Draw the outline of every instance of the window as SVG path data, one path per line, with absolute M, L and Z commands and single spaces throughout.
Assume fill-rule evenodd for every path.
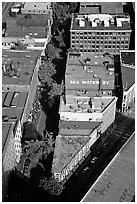
M 101 32 L 101 35 L 104 35 L 104 32 Z
M 125 35 L 125 32 L 122 32 L 122 35 Z

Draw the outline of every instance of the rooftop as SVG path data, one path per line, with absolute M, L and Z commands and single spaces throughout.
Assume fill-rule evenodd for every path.
M 111 14 L 116 13 L 123 13 L 123 6 L 121 2 L 80 2 L 80 12 L 78 13 L 113 13 Z
M 83 113 L 93 113 L 97 112 L 98 113 L 102 113 L 105 109 L 114 99 L 114 97 L 92 97 L 80 98 L 69 95 L 67 100 L 67 104 L 65 105 L 62 99 L 62 102 L 61 100 L 60 111 L 62 112 Z
M 135 68 L 128 67 L 123 65 L 122 67 L 121 65 L 122 78 L 123 84 L 123 88 L 126 92 L 135 82 Z
M 9 135 L 9 133 L 12 127 L 12 124 L 2 124 L 2 151 L 3 151 L 7 140 Z
M 2 53 L 2 75 L 3 73 L 2 80 L 2 84 L 17 85 L 30 85 L 33 74 L 35 67 L 37 59 L 40 55 L 41 51 L 21 51 L 3 50 Z
M 121 63 L 124 65 L 131 66 L 135 66 L 135 51 L 130 51 L 132 50 L 128 51 L 122 51 L 120 52 L 121 58 Z
M 43 14 L 38 15 L 38 14 L 33 15 L 32 13 L 31 18 L 24 17 L 26 16 L 22 14 L 19 14 L 15 17 L 11 17 L 8 13 L 6 16 L 6 25 L 7 23 L 6 36 L 9 37 L 25 37 L 26 35 L 30 35 L 31 37 L 38 38 L 46 38 L 47 36 L 47 32 L 48 20 L 50 17 L 50 15 L 49 14 L 41 15 Z
M 131 138 L 121 150 L 118 155 L 110 165 L 102 174 L 101 176 L 97 181 L 90 189 L 87 193 L 82 200 L 82 202 L 131 202 L 135 193 L 135 133 Z
M 21 118 L 25 107 L 28 94 L 27 92 L 2 92 L 2 116 L 3 122 L 5 121 L 9 122 L 7 121 L 16 121 L 14 120 L 18 119 L 20 120 Z
M 92 131 L 99 126 L 100 122 L 96 122 L 80 121 L 60 121 L 59 130 L 59 135 L 66 136 L 89 136 Z
M 102 90 L 107 89 L 107 90 L 114 89 L 114 62 L 113 55 L 106 54 L 88 53 L 69 53 L 68 56 L 67 60 L 67 64 L 65 78 L 66 90 L 73 89 L 90 89 L 94 90 L 94 89 L 98 90 L 101 83 L 101 85 Z
M 92 30 L 100 30 L 104 31 L 110 30 L 108 31 L 119 30 L 126 30 L 131 31 L 130 24 L 130 19 L 129 15 L 123 14 L 117 14 L 119 15 L 114 14 L 110 14 L 106 13 L 108 14 L 77 14 L 73 16 L 72 20 L 71 29 L 70 29 L 73 33 L 73 30 L 85 30 L 83 31 Z
M 38 10 L 42 11 L 46 11 L 47 14 L 50 7 L 51 2 L 50 4 L 50 2 L 26 2 L 23 7 L 22 9 L 22 13 L 25 13 L 25 10 L 31 10 L 29 11 L 33 10 L 37 11 Z
M 63 169 L 72 159 L 82 148 L 90 139 L 90 137 L 88 136 L 57 136 L 56 139 L 54 154 L 52 166 L 52 172 L 61 172 Z

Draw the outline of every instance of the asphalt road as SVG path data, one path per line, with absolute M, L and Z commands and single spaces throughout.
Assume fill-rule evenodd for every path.
M 77 169 L 66 183 L 66 188 L 63 193 L 60 197 L 60 200 L 66 202 L 78 202 L 82 199 L 85 194 L 93 184 L 115 155 L 120 149 L 131 135 L 134 131 L 135 123 L 134 125 L 134 120 L 121 115 L 120 117 L 118 116 L 116 124 L 117 124 L 115 131 L 112 131 L 112 135 L 111 133 L 108 138 L 103 142 L 101 141 L 93 152 L 95 153 L 92 153 L 92 151 L 84 161 Z M 91 163 L 92 158 L 94 157 L 98 158 L 94 161 L 96 162 Z

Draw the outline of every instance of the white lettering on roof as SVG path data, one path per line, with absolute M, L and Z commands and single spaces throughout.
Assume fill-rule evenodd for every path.
M 95 84 L 95 85 L 99 84 L 99 81 L 91 81 L 89 80 L 87 81 L 83 80 L 85 81 L 82 80 L 81 82 L 77 80 L 78 81 L 74 80 L 70 80 L 70 84 L 81 84 L 79 83 L 86 84 Z M 108 86 L 110 84 L 109 81 L 102 81 L 102 84 L 105 85 L 107 84 Z

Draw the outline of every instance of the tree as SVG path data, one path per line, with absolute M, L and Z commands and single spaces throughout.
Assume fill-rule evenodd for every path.
M 27 122 L 24 123 L 23 126 L 22 141 L 22 142 L 26 141 L 35 140 L 39 138 L 39 135 L 33 123 L 27 121 Z
M 64 35 L 63 37 L 64 33 L 64 29 L 61 31 L 59 31 L 58 27 L 57 29 L 58 33 L 59 34 L 52 39 L 55 39 L 55 43 L 57 47 L 61 48 L 66 46 L 64 42 Z
M 53 174 L 49 179 L 45 177 L 41 180 L 40 179 L 40 183 L 39 186 L 49 193 L 50 194 L 54 196 L 57 196 L 61 194 L 63 190 L 64 189 L 63 184 L 59 183 L 54 177 Z
M 54 58 L 60 58 L 61 49 L 57 48 L 50 42 L 49 42 L 46 47 L 45 51 L 45 55 L 49 57 L 47 58 L 50 58 L 51 62 Z

